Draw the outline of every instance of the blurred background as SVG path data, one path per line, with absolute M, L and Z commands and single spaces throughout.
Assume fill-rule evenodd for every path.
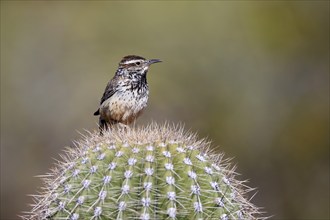
M 329 1 L 216 1 L 204 2 L 126 1 L 1 1 L 1 219 L 17 219 L 20 212 L 28 210 L 32 199 L 26 195 L 35 193 L 42 182 L 34 176 L 47 173 L 60 153 L 76 139 L 82 138 L 79 132 L 97 129 L 97 119 L 93 114 L 97 108 L 106 84 L 113 75 L 121 58 L 126 55 L 135 54 L 150 58 L 159 58 L 164 62 L 151 67 L 148 77 L 150 92 L 149 106 L 137 123 L 141 125 L 155 121 L 161 123 L 167 122 L 183 122 L 186 128 L 212 140 L 217 152 L 224 152 L 238 167 L 239 179 L 249 179 L 249 186 L 257 188 L 258 192 L 251 201 L 262 208 L 273 219 L 329 219 Z

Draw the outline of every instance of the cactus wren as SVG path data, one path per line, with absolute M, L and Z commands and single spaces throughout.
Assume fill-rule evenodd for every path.
M 141 114 L 143 109 L 147 106 L 149 91 L 146 76 L 150 65 L 155 63 L 162 62 L 158 59 L 152 59 L 148 60 L 142 57 L 134 55 L 130 55 L 124 57 L 120 62 L 114 77 L 108 82 L 100 102 L 100 107 L 93 115 L 99 115 L 99 126 L 101 136 L 103 130 L 108 128 L 115 124 L 120 123 L 126 125 L 130 124 Z

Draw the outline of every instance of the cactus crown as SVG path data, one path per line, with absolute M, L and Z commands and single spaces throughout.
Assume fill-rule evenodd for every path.
M 113 129 L 101 136 L 96 133 L 91 133 L 81 141 L 77 142 L 75 147 L 68 148 L 62 162 L 58 163 L 49 174 L 44 176 L 45 186 L 40 195 L 36 195 L 32 210 L 23 219 L 144 219 L 261 219 L 258 209 L 245 198 L 245 193 L 252 190 L 233 178 L 235 174 L 228 161 L 223 159 L 223 155 L 215 154 L 209 150 L 210 143 L 203 140 L 197 141 L 196 136 L 190 133 L 185 133 L 181 126 L 158 125 L 152 124 L 147 127 L 127 129 Z

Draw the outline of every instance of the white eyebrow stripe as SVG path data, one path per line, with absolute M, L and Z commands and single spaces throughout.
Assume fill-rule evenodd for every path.
M 142 62 L 145 60 L 140 59 L 136 59 L 134 60 L 130 60 L 123 63 L 124 64 L 129 64 L 138 62 Z

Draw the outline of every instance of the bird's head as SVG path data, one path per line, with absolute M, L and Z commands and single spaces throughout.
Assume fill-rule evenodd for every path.
M 161 62 L 161 60 L 157 59 L 151 59 L 149 60 L 144 58 L 140 56 L 133 55 L 129 55 L 124 57 L 123 57 L 119 64 L 119 69 L 127 70 L 128 72 L 132 72 L 143 75 L 146 74 L 150 65 L 156 63 Z

